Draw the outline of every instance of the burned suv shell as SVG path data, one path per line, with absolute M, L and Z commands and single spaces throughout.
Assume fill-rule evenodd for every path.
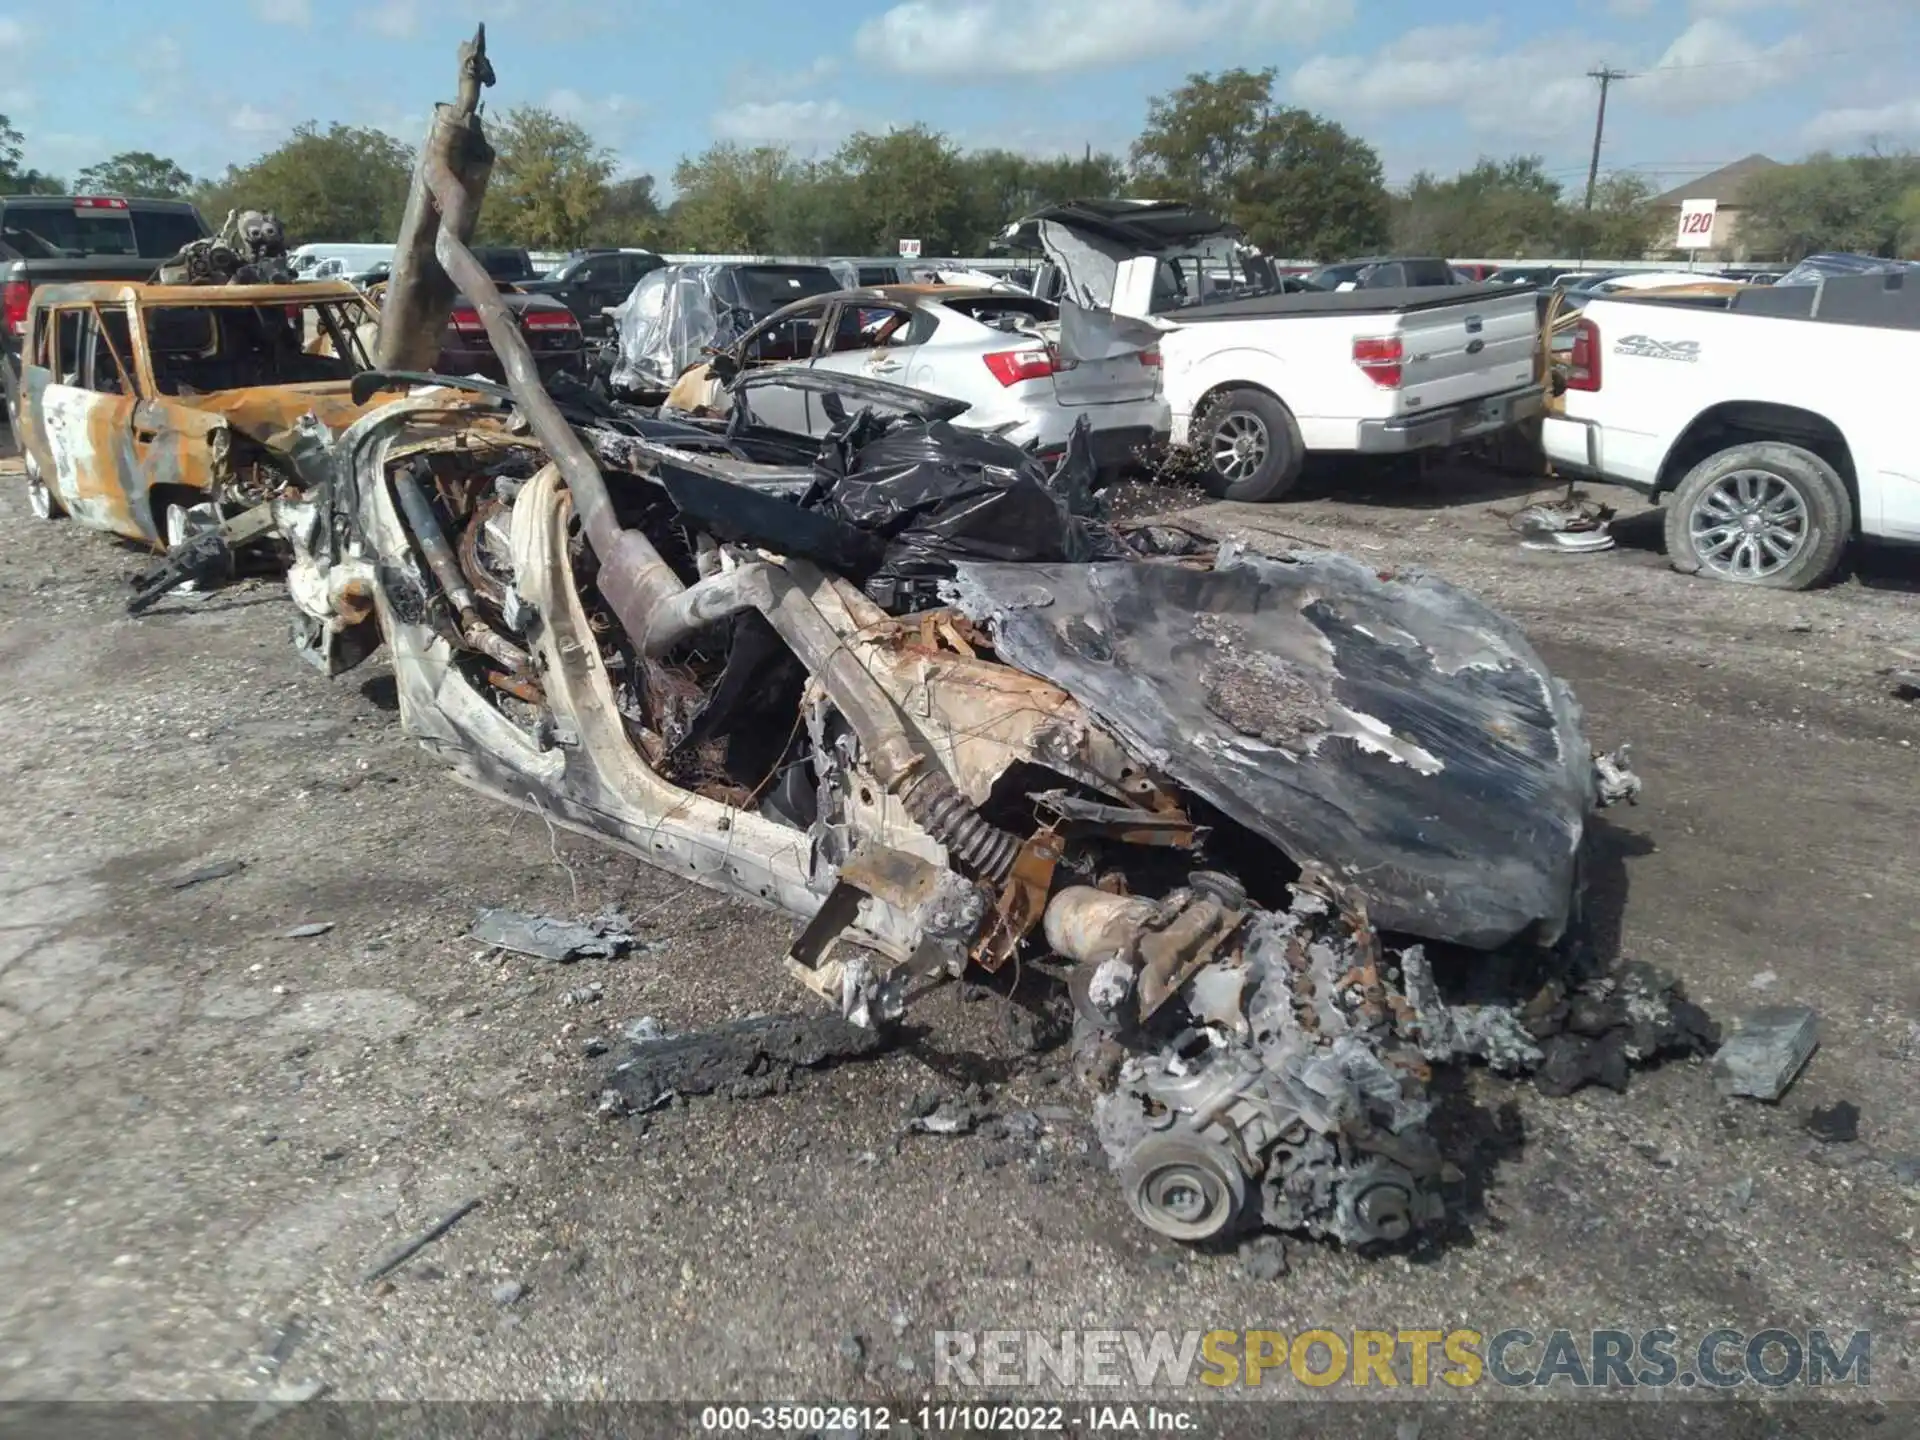
M 223 285 L 70 284 L 45 286 L 34 293 L 22 355 L 20 438 L 35 510 L 43 515 L 68 512 L 85 524 L 157 546 L 179 543 L 189 511 L 255 504 L 286 477 L 272 461 L 273 444 L 305 414 L 342 426 L 367 407 L 349 396 L 349 378 L 369 365 L 356 331 L 373 314 L 356 291 L 345 285 Z
M 332 672 L 387 644 L 405 726 L 469 784 L 713 889 L 790 914 L 801 927 L 784 966 L 855 1026 L 886 1027 L 921 988 L 1021 959 L 1065 963 L 1078 1074 L 1095 1090 L 1099 1134 L 1136 1216 L 1165 1235 L 1203 1241 L 1252 1220 L 1356 1243 L 1399 1239 L 1441 1215 L 1439 1149 L 1426 1128 L 1430 1064 L 1470 1056 L 1572 1083 L 1696 1041 L 1705 1023 L 1649 972 L 1586 977 L 1536 948 L 1521 966 L 1465 966 L 1470 979 L 1525 972 L 1527 982 L 1449 992 L 1420 943 L 1387 949 L 1376 924 L 1460 949 L 1559 938 L 1576 907 L 1579 853 L 1590 812 L 1637 782 L 1589 749 L 1578 707 L 1509 622 L 1440 580 L 1384 576 L 1341 556 L 1255 556 L 1162 524 L 1125 535 L 1091 521 L 1073 450 L 1057 473 L 995 438 L 954 428 L 955 403 L 854 377 L 807 372 L 743 377 L 724 428 L 668 421 L 545 389 L 511 314 L 466 245 L 485 166 L 462 170 L 428 145 L 409 214 L 458 218 L 400 246 L 475 303 L 510 383 L 423 388 L 336 433 L 310 422 L 293 446 L 304 494 L 281 508 L 305 653 Z M 836 426 L 823 445 L 755 423 L 752 388 L 770 382 L 832 396 Z M 383 336 L 383 351 L 430 346 L 439 317 L 419 303 L 417 336 Z M 434 131 L 476 133 L 477 82 Z

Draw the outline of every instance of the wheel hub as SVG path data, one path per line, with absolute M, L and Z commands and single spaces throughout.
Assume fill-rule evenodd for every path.
M 1802 495 L 1780 475 L 1762 470 L 1739 470 L 1726 476 L 1700 494 L 1688 518 L 1689 539 L 1696 556 L 1705 568 L 1731 579 L 1753 581 L 1771 577 L 1797 559 L 1808 542 L 1811 528 L 1809 511 Z

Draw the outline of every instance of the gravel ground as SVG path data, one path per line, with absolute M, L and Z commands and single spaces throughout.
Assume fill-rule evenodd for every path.
M 1808 1002 L 1823 1014 L 1824 1045 L 1782 1105 L 1719 1100 L 1697 1062 L 1637 1075 L 1629 1091 L 1553 1101 L 1480 1072 L 1462 1076 L 1449 1103 L 1454 1151 L 1467 1172 L 1462 1223 L 1442 1244 L 1374 1258 L 1292 1241 L 1281 1279 L 1239 1253 L 1187 1252 L 1133 1222 L 1097 1155 L 1057 1051 L 1035 1051 L 1034 1017 L 997 994 L 942 992 L 916 1014 L 926 1032 L 899 1052 L 816 1074 L 761 1100 L 680 1102 L 637 1121 L 595 1115 L 601 1061 L 585 1051 L 643 1014 L 680 1029 L 804 1004 L 777 969 L 787 925 L 470 795 L 401 734 L 379 663 L 332 682 L 296 662 L 276 581 L 253 580 L 130 621 L 119 605 L 140 557 L 99 534 L 31 519 L 17 478 L 0 482 L 0 825 L 7 834 L 0 981 L 0 1399 L 250 1399 L 320 1382 L 339 1398 L 893 1399 L 926 1394 L 937 1329 L 1473 1327 L 1874 1330 L 1873 1395 L 1914 1397 L 1920 1089 L 1920 712 L 1875 671 L 1920 648 L 1911 558 L 1871 557 L 1864 575 L 1809 596 L 1754 592 L 1673 575 L 1655 552 L 1658 525 L 1629 520 L 1618 551 L 1576 558 L 1519 551 L 1502 518 L 1516 487 L 1456 469 L 1419 476 L 1328 470 L 1286 505 L 1201 507 L 1192 523 L 1272 545 L 1280 535 L 1449 576 L 1513 613 L 1584 700 L 1597 743 L 1631 742 L 1648 794 L 1604 831 L 1595 901 L 1622 949 L 1674 971 L 1723 1018 L 1759 1003 Z M 642 919 L 649 947 L 627 959 L 556 966 L 485 952 L 464 931 L 484 904 L 581 917 L 613 904 Z M 1039 1146 L 899 1133 L 920 1098 L 974 1084 L 1045 1121 Z M 384 1282 L 361 1280 L 380 1255 L 471 1198 L 480 1205 Z M 1804 1129 L 1808 1111 L 1843 1099 L 1861 1108 L 1858 1141 L 1823 1145 Z M 222 860 L 245 868 L 183 889 L 172 881 Z

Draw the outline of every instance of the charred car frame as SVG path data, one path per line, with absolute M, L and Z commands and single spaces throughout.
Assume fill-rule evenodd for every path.
M 1455 1058 L 1609 1081 L 1626 1062 L 1697 1043 L 1705 1021 L 1649 972 L 1576 972 L 1581 853 L 1592 812 L 1637 786 L 1619 758 L 1594 756 L 1576 703 L 1511 623 L 1447 583 L 1323 554 L 1260 556 L 1160 525 L 1123 533 L 1090 519 L 1072 455 L 1056 473 L 995 438 L 954 429 L 955 403 L 847 376 L 743 376 L 724 425 L 663 420 L 544 387 L 518 325 L 467 245 L 490 163 L 476 103 L 490 76 L 482 38 L 464 51 L 461 101 L 440 107 L 421 160 L 380 336 L 383 369 L 358 377 L 355 393 L 418 384 L 339 431 L 306 420 L 289 450 L 303 485 L 277 509 L 304 653 L 333 674 L 388 646 L 404 725 L 469 785 L 718 891 L 792 915 L 800 928 L 784 968 L 856 1025 L 886 1028 L 921 989 L 1015 960 L 1060 975 L 1073 1001 L 1076 1069 L 1094 1091 L 1099 1133 L 1135 1215 L 1165 1235 L 1202 1241 L 1254 1220 L 1354 1243 L 1398 1240 L 1442 1214 L 1443 1159 L 1427 1127 L 1429 1066 Z M 504 387 L 409 375 L 431 356 L 456 291 L 472 303 L 504 365 Z M 831 392 L 841 418 L 824 443 L 755 424 L 752 387 L 772 382 Z M 1492 995 L 1472 975 L 1527 975 Z

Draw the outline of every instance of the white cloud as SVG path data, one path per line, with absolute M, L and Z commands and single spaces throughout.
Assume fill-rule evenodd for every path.
M 310 24 L 312 17 L 310 0 L 254 0 L 253 8 L 256 15 L 263 23 L 305 27 Z
M 823 54 L 798 70 L 776 71 L 753 65 L 737 66 L 726 78 L 724 93 L 729 101 L 753 100 L 766 101 L 799 97 L 824 85 L 839 73 L 842 64 L 837 57 Z
M 1310 41 L 1353 18 L 1355 0 L 1057 0 L 1037 5 L 1018 0 L 907 0 L 860 26 L 853 45 L 860 59 L 899 73 L 973 83 L 998 76 L 1051 74 L 1118 66 L 1188 51 L 1201 44 L 1231 39 L 1245 46 Z
M 1634 98 L 1670 113 L 1685 113 L 1715 108 L 1733 99 L 1748 99 L 1758 92 L 1779 85 L 1800 71 L 1811 47 L 1797 34 L 1766 48 L 1756 44 L 1738 29 L 1724 20 L 1709 18 L 1696 21 L 1670 45 L 1652 68 L 1636 76 L 1630 85 Z
M 1587 52 L 1559 37 L 1540 37 L 1506 53 L 1497 50 L 1498 22 L 1488 22 L 1411 29 L 1371 56 L 1315 56 L 1300 66 L 1289 80 L 1292 99 L 1309 108 L 1339 114 L 1383 116 L 1427 108 L 1453 109 L 1471 129 L 1540 139 L 1589 125 L 1593 85 L 1576 57 Z
M 717 138 L 746 143 L 819 144 L 836 142 L 863 128 L 872 128 L 874 120 L 837 100 L 808 100 L 748 101 L 723 108 L 711 117 L 711 129 Z
M 277 132 L 286 128 L 286 122 L 281 119 L 250 104 L 242 104 L 227 117 L 228 127 L 236 133 L 244 135 L 257 135 Z
M 10 53 L 22 50 L 30 43 L 31 35 L 27 27 L 19 20 L 10 16 L 0 16 L 0 53 Z
M 1804 0 L 1691 0 L 1691 8 L 1695 13 L 1705 15 L 1728 15 L 1750 13 L 1769 9 L 1798 8 Z
M 133 104 L 135 111 L 145 116 L 168 116 L 185 100 L 187 87 L 187 62 L 184 47 L 170 36 L 160 35 L 142 39 L 135 53 L 134 67 L 141 79 Z
M 357 24 L 387 38 L 398 39 L 410 38 L 417 33 L 420 19 L 416 0 L 381 0 L 380 4 L 360 10 L 355 18 Z
M 612 94 L 588 97 L 569 87 L 562 87 L 549 93 L 544 102 L 545 107 L 564 118 L 583 124 L 599 120 L 608 120 L 635 114 L 642 108 L 639 101 L 626 95 Z
M 1826 110 L 1814 116 L 1803 128 L 1802 134 L 1807 143 L 1818 148 L 1837 147 L 1876 138 L 1901 139 L 1920 136 L 1920 99 L 1908 99 L 1876 107 L 1851 107 Z
M 1579 36 L 1538 36 L 1510 49 L 1500 49 L 1497 20 L 1410 30 L 1371 56 L 1315 55 L 1291 75 L 1291 96 L 1298 104 L 1337 115 L 1384 117 L 1419 109 L 1450 109 L 1473 131 L 1533 142 L 1574 135 L 1591 127 L 1596 87 L 1588 72 L 1608 57 L 1608 48 Z M 1711 18 L 1693 22 L 1649 69 L 1624 66 L 1633 77 L 1613 90 L 1615 103 L 1680 113 L 1710 109 L 1776 86 L 1799 72 L 1809 47 L 1795 36 L 1768 47 L 1757 45 L 1725 21 Z

